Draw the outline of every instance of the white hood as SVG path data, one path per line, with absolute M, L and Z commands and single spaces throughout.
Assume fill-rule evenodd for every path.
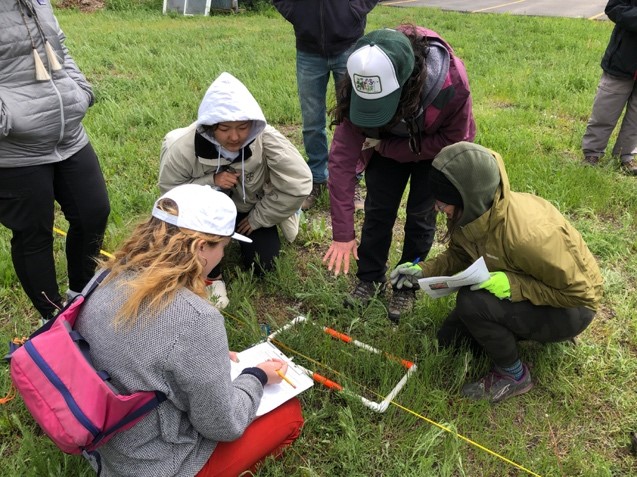
M 235 159 L 240 152 L 233 153 L 222 148 L 212 135 L 207 133 L 202 126 L 209 126 L 228 121 L 252 121 L 251 131 L 242 148 L 251 142 L 265 129 L 266 121 L 263 112 L 255 99 L 242 82 L 227 72 L 223 73 L 215 79 L 206 92 L 198 110 L 197 129 L 200 134 L 217 146 L 220 151 L 225 157 Z

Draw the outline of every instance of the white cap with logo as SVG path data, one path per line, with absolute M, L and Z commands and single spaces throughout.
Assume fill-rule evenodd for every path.
M 235 224 L 237 212 L 236 207 L 232 200 L 224 193 L 214 190 L 210 186 L 193 184 L 185 184 L 176 187 L 167 192 L 156 201 L 152 211 L 152 216 L 172 225 L 204 233 L 229 237 L 241 241 L 251 243 L 251 239 L 235 232 Z M 179 215 L 175 216 L 158 208 L 158 203 L 163 199 L 172 199 L 177 205 Z

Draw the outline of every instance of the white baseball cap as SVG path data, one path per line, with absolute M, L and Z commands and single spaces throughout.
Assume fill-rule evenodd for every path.
M 232 200 L 224 193 L 217 191 L 206 185 L 185 184 L 176 187 L 167 192 L 156 201 L 152 211 L 152 216 L 172 225 L 200 232 L 216 235 L 229 237 L 241 241 L 251 243 L 251 239 L 235 232 L 235 225 L 237 210 Z M 163 199 L 172 199 L 177 205 L 179 215 L 175 216 L 158 208 L 158 203 Z

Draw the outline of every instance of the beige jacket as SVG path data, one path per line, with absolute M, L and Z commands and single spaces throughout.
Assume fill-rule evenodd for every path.
M 312 189 L 312 176 L 310 170 L 302 156 L 290 141 L 274 128 L 266 124 L 259 107 L 254 99 L 237 79 L 225 72 L 211 85 L 200 107 L 198 120 L 189 126 L 171 131 L 165 137 L 161 147 L 159 181 L 159 187 L 163 193 L 180 184 L 191 183 L 214 186 L 214 176 L 223 166 L 229 166 L 240 173 L 239 182 L 229 193 L 239 212 L 248 213 L 248 220 L 252 230 L 279 225 L 284 236 L 290 242 L 294 240 L 298 232 L 300 206 Z M 255 126 L 256 135 L 250 138 L 237 157 L 227 159 L 208 135 L 202 130 L 201 125 L 235 120 L 251 120 Z

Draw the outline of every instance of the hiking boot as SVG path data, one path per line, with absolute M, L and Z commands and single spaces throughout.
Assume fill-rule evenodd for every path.
M 212 282 L 206 286 L 208 293 L 209 299 L 214 306 L 219 309 L 223 309 L 227 307 L 229 303 L 229 299 L 227 293 L 227 289 L 224 281 L 220 279 L 210 281 Z
M 301 209 L 305 211 L 313 207 L 317 202 L 320 195 L 325 188 L 327 183 L 318 183 L 314 182 L 310 193 L 306 199 L 302 202 Z
M 597 166 L 600 160 L 600 156 L 596 156 L 588 155 L 587 157 L 586 155 L 582 161 L 582 164 L 588 166 Z
M 398 324 L 400 320 L 401 314 L 410 312 L 413 308 L 416 297 L 415 290 L 411 289 L 394 289 L 388 306 L 388 317 L 394 324 Z
M 624 172 L 629 175 L 637 175 L 637 161 L 633 158 L 634 159 L 630 159 L 627 161 L 622 161 L 621 167 Z
M 384 290 L 385 284 L 372 282 L 359 281 L 355 288 L 345 300 L 344 305 L 347 307 L 361 306 L 366 307 L 373 298 L 378 295 Z
M 533 386 L 530 373 L 527 366 L 523 363 L 523 374 L 521 378 L 517 380 L 501 371 L 498 367 L 494 367 L 488 374 L 478 381 L 464 385 L 461 392 L 463 396 L 474 399 L 486 399 L 494 403 L 499 402 L 505 399 L 528 392 Z
M 365 193 L 362 187 L 359 182 L 357 182 L 355 187 L 354 204 L 355 211 L 362 210 L 364 210 L 365 198 Z

